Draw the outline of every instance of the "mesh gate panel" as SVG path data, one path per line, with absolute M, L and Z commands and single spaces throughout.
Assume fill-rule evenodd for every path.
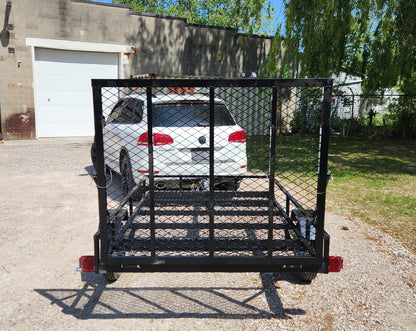
M 161 87 L 150 86 L 137 81 L 136 85 L 128 87 L 112 86 L 101 88 L 101 109 L 95 109 L 95 119 L 101 119 L 104 168 L 96 171 L 104 173 L 105 183 L 109 254 L 113 256 L 162 257 L 232 257 L 309 256 L 314 254 L 313 241 L 315 237 L 314 225 L 316 221 L 321 119 L 324 89 L 320 87 L 285 86 L 272 88 L 271 87 L 223 85 L 210 88 L 201 86 L 184 87 L 172 79 L 171 86 Z M 97 140 L 91 154 L 99 153 Z

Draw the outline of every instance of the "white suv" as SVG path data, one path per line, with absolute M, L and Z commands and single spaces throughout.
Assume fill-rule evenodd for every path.
M 209 98 L 201 94 L 168 94 L 166 95 L 154 95 L 152 99 L 153 139 L 153 158 L 155 181 L 156 189 L 195 188 L 202 185 L 207 186 L 206 180 L 209 172 Z M 128 192 L 139 182 L 146 179 L 149 173 L 148 144 L 149 144 L 146 95 L 133 94 L 120 99 L 113 108 L 106 121 L 103 131 L 105 164 L 112 170 L 121 175 L 124 192 Z M 214 105 L 214 165 L 215 185 L 216 189 L 229 190 L 237 190 L 240 182 L 239 176 L 243 175 L 247 169 L 246 144 L 246 135 L 243 129 L 237 125 L 223 101 L 215 98 Z M 93 163 L 94 161 L 94 145 L 93 147 Z

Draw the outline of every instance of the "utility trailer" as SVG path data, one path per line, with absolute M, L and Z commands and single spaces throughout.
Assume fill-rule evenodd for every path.
M 132 79 L 128 80 L 92 80 L 95 123 L 95 141 L 91 150 L 99 201 L 99 230 L 94 236 L 94 256 L 81 256 L 80 269 L 85 272 L 102 273 L 110 281 L 116 280 L 122 272 L 281 272 L 298 273 L 303 280 L 310 281 L 319 273 L 340 271 L 343 265 L 342 257 L 329 255 L 329 236 L 324 230 L 326 186 L 331 173 L 327 170 L 332 79 Z

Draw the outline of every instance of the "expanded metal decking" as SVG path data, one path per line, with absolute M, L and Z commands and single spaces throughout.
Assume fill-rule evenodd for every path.
M 213 221 L 210 225 L 209 198 L 209 192 L 205 191 L 155 191 L 154 204 L 154 212 L 157 217 L 155 221 L 155 249 L 160 257 L 180 257 L 189 256 L 193 257 L 214 256 L 268 256 L 269 250 L 273 256 L 294 256 L 298 253 L 306 251 L 306 247 L 292 226 L 281 213 L 277 205 L 273 209 L 273 216 L 272 233 L 269 233 L 269 223 L 268 196 L 267 192 L 219 192 L 215 197 L 213 212 Z M 147 196 L 137 213 L 121 228 L 114 241 L 113 247 L 113 255 L 117 255 L 121 252 L 127 256 L 151 256 L 150 202 Z

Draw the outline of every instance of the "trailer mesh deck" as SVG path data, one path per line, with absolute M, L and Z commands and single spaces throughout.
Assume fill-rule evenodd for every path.
M 213 247 L 214 256 L 267 256 L 270 244 L 274 255 L 281 255 L 290 256 L 300 252 L 304 252 L 306 248 L 295 231 L 280 212 L 277 206 L 273 209 L 272 241 L 268 240 L 269 233 L 268 196 L 267 192 L 223 192 L 216 194 L 213 215 L 214 219 L 213 230 Z M 205 191 L 160 191 L 155 193 L 155 242 L 159 257 L 180 256 L 190 256 L 194 257 L 210 255 L 209 193 Z M 122 252 L 129 256 L 150 256 L 151 248 L 150 209 L 148 196 L 136 214 L 130 221 L 125 223 L 113 245 L 114 256 Z

